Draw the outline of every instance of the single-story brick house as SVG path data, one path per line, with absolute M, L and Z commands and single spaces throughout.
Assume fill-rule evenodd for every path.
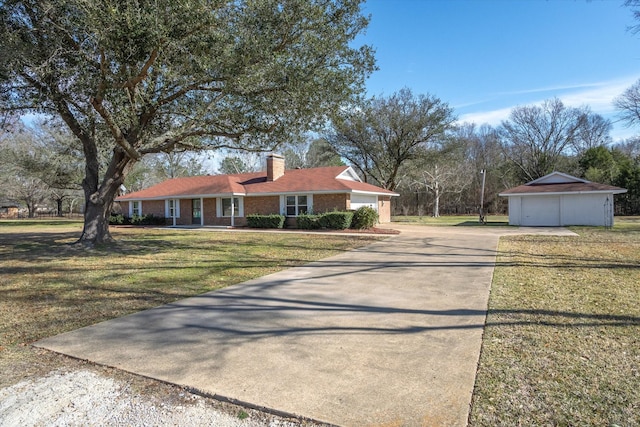
M 143 190 L 120 196 L 116 200 L 120 205 L 125 216 L 144 215 L 150 214 L 166 218 L 175 225 L 246 226 L 246 215 L 255 214 L 265 215 L 280 214 L 287 216 L 287 225 L 295 227 L 295 219 L 299 214 L 354 210 L 362 206 L 370 206 L 378 211 L 380 222 L 390 222 L 391 217 L 390 200 L 397 193 L 363 182 L 351 167 L 344 166 L 286 170 L 283 156 L 272 154 L 267 157 L 267 170 L 262 172 L 225 175 L 215 175 L 174 178 Z
M 626 193 L 626 189 L 609 185 L 596 183 L 559 172 L 554 172 L 525 184 L 502 192 L 499 196 L 507 197 L 509 202 L 509 224 L 520 226 L 565 226 L 576 225 L 613 226 L 614 194 Z

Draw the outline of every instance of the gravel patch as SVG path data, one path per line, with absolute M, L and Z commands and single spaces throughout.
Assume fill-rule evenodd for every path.
M 300 426 L 300 422 L 281 418 L 250 409 L 239 411 L 235 416 L 214 408 L 208 399 L 185 391 L 180 393 L 181 400 L 174 402 L 167 402 L 153 396 L 137 395 L 128 384 L 99 374 L 89 370 L 77 370 L 69 372 L 56 371 L 39 378 L 26 380 L 0 390 L 0 427 L 53 426 L 181 426 L 254 427 L 262 426 L 277 427 L 287 427 Z

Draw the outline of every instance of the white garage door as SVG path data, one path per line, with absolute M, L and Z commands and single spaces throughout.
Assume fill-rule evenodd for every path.
M 529 197 L 522 197 L 521 218 L 521 226 L 560 226 L 560 196 L 531 196 Z
M 353 211 L 363 206 L 368 206 L 373 208 L 376 210 L 378 209 L 377 200 L 377 195 L 373 195 L 351 194 L 351 201 L 350 206 Z

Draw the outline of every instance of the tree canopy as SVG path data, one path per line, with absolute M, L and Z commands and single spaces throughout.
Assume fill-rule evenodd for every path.
M 68 131 L 58 123 L 35 122 L 31 126 L 19 125 L 13 126 L 12 132 L 6 132 L 0 140 L 0 156 L 3 160 L 0 164 L 0 197 L 22 202 L 26 206 L 31 218 L 37 208 L 48 208 L 51 201 L 55 202 L 57 214 L 62 216 L 62 205 L 65 200 L 75 199 L 79 194 L 82 169 L 82 156 L 74 146 L 74 140 Z
M 523 106 L 517 107 L 512 110 L 508 120 L 502 122 L 500 133 L 504 143 L 505 153 L 517 170 L 516 174 L 524 181 L 530 181 L 541 177 L 557 169 L 564 156 L 582 151 L 585 147 L 590 148 L 609 141 L 610 123 L 599 116 L 594 114 L 586 107 L 581 108 L 567 107 L 559 99 L 555 98 L 545 101 L 540 105 Z
M 367 25 L 368 19 L 360 14 L 360 0 L 193 0 L 188 2 L 169 0 L 127 0 L 119 2 L 104 0 L 0 0 L 0 111 L 33 112 L 60 117 L 75 136 L 84 154 L 86 165 L 82 184 L 85 196 L 85 226 L 80 240 L 88 244 L 111 240 L 107 221 L 113 201 L 131 166 L 146 154 L 182 150 L 236 148 L 252 150 L 271 149 L 288 138 L 321 124 L 328 115 L 360 94 L 365 77 L 375 68 L 370 47 L 353 48 L 353 40 Z M 111 154 L 107 166 L 100 165 L 99 153 L 105 150 Z
M 450 106 L 433 95 L 414 95 L 410 89 L 406 88 L 388 97 L 374 97 L 333 117 L 332 128 L 326 138 L 337 153 L 346 159 L 360 171 L 366 181 L 370 181 L 387 189 L 394 190 L 397 185 L 398 174 L 403 163 L 415 159 L 444 138 L 445 132 L 452 127 L 455 117 Z

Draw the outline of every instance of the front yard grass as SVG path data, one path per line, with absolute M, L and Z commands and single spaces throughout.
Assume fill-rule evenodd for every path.
M 378 237 L 370 235 L 356 236 L 309 235 L 289 233 L 247 233 L 160 229 L 113 228 L 112 233 L 119 243 L 114 246 L 84 250 L 67 244 L 76 241 L 82 229 L 81 222 L 0 221 L 0 387 L 8 386 L 26 377 L 53 369 L 61 360 L 44 351 L 32 348 L 29 344 L 36 340 L 230 285 L 323 258 L 370 243 Z
M 475 426 L 640 426 L 640 223 L 637 218 L 617 219 L 613 230 L 598 228 L 574 228 L 580 237 L 514 236 L 501 238 L 490 298 L 488 314 L 469 424 Z
M 479 215 L 444 215 L 439 217 L 425 216 L 394 216 L 392 219 L 393 222 L 433 226 L 508 226 L 508 216 L 502 215 L 487 215 L 485 218 L 486 223 L 483 224 L 479 222 Z

